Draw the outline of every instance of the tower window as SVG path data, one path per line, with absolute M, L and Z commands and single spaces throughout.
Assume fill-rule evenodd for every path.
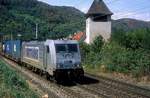
M 93 16 L 92 20 L 93 18 L 93 21 L 98 22 L 106 22 L 111 20 L 111 16 Z

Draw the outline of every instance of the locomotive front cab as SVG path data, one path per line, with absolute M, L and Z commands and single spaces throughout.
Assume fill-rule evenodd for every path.
M 81 68 L 80 62 L 81 64 L 81 59 L 78 45 L 74 43 L 75 44 L 55 44 L 56 54 L 57 68 L 60 69 L 70 69 Z
M 82 69 L 81 62 L 81 58 L 80 54 L 79 45 L 77 41 L 69 40 L 47 40 L 45 44 L 47 48 L 46 50 L 47 50 L 46 56 L 47 60 L 47 72 L 52 75 L 57 79 L 61 79 L 62 78 L 64 79 L 68 77 L 68 76 L 70 77 L 74 77 L 72 78 L 82 76 L 84 75 L 83 67 Z
M 66 75 L 70 77 L 74 77 L 72 78 L 76 77 L 83 76 L 84 72 L 82 67 L 81 64 L 81 58 L 79 46 L 78 42 L 74 41 L 64 41 L 63 43 L 63 41 L 59 43 L 55 43 L 56 59 L 57 74 L 62 75 Z

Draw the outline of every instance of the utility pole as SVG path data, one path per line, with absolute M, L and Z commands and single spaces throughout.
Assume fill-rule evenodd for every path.
M 13 35 L 11 31 L 11 40 L 13 40 Z
M 21 39 L 22 34 L 21 36 L 21 34 L 17 34 L 17 38 L 18 36 L 20 41 Z
M 38 39 L 38 23 L 36 23 L 36 39 Z

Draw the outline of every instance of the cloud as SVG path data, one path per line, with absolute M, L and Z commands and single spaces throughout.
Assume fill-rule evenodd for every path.
M 82 7 L 84 8 L 78 9 L 85 13 L 87 13 L 88 9 L 87 7 Z
M 116 12 L 118 13 L 114 13 L 112 17 L 114 19 L 126 18 L 132 15 L 134 13 L 130 12 Z
M 146 21 L 150 21 L 150 13 L 148 12 L 142 13 L 128 12 L 116 12 L 118 13 L 114 13 L 114 16 L 113 14 L 112 19 L 116 19 L 115 20 L 117 19 L 126 18 L 132 18 Z

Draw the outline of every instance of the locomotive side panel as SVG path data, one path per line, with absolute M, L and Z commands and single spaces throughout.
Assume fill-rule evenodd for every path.
M 23 42 L 22 47 L 22 62 L 29 64 L 29 65 L 34 67 L 45 71 L 46 67 L 44 57 L 45 59 L 45 52 L 44 43 L 42 42 Z
M 53 40 L 47 40 L 45 43 L 46 50 L 45 54 L 46 52 L 45 57 L 45 62 L 47 66 L 47 67 L 46 71 L 51 75 L 53 76 L 54 74 L 55 69 L 56 71 L 56 55 L 55 51 L 54 42 Z

